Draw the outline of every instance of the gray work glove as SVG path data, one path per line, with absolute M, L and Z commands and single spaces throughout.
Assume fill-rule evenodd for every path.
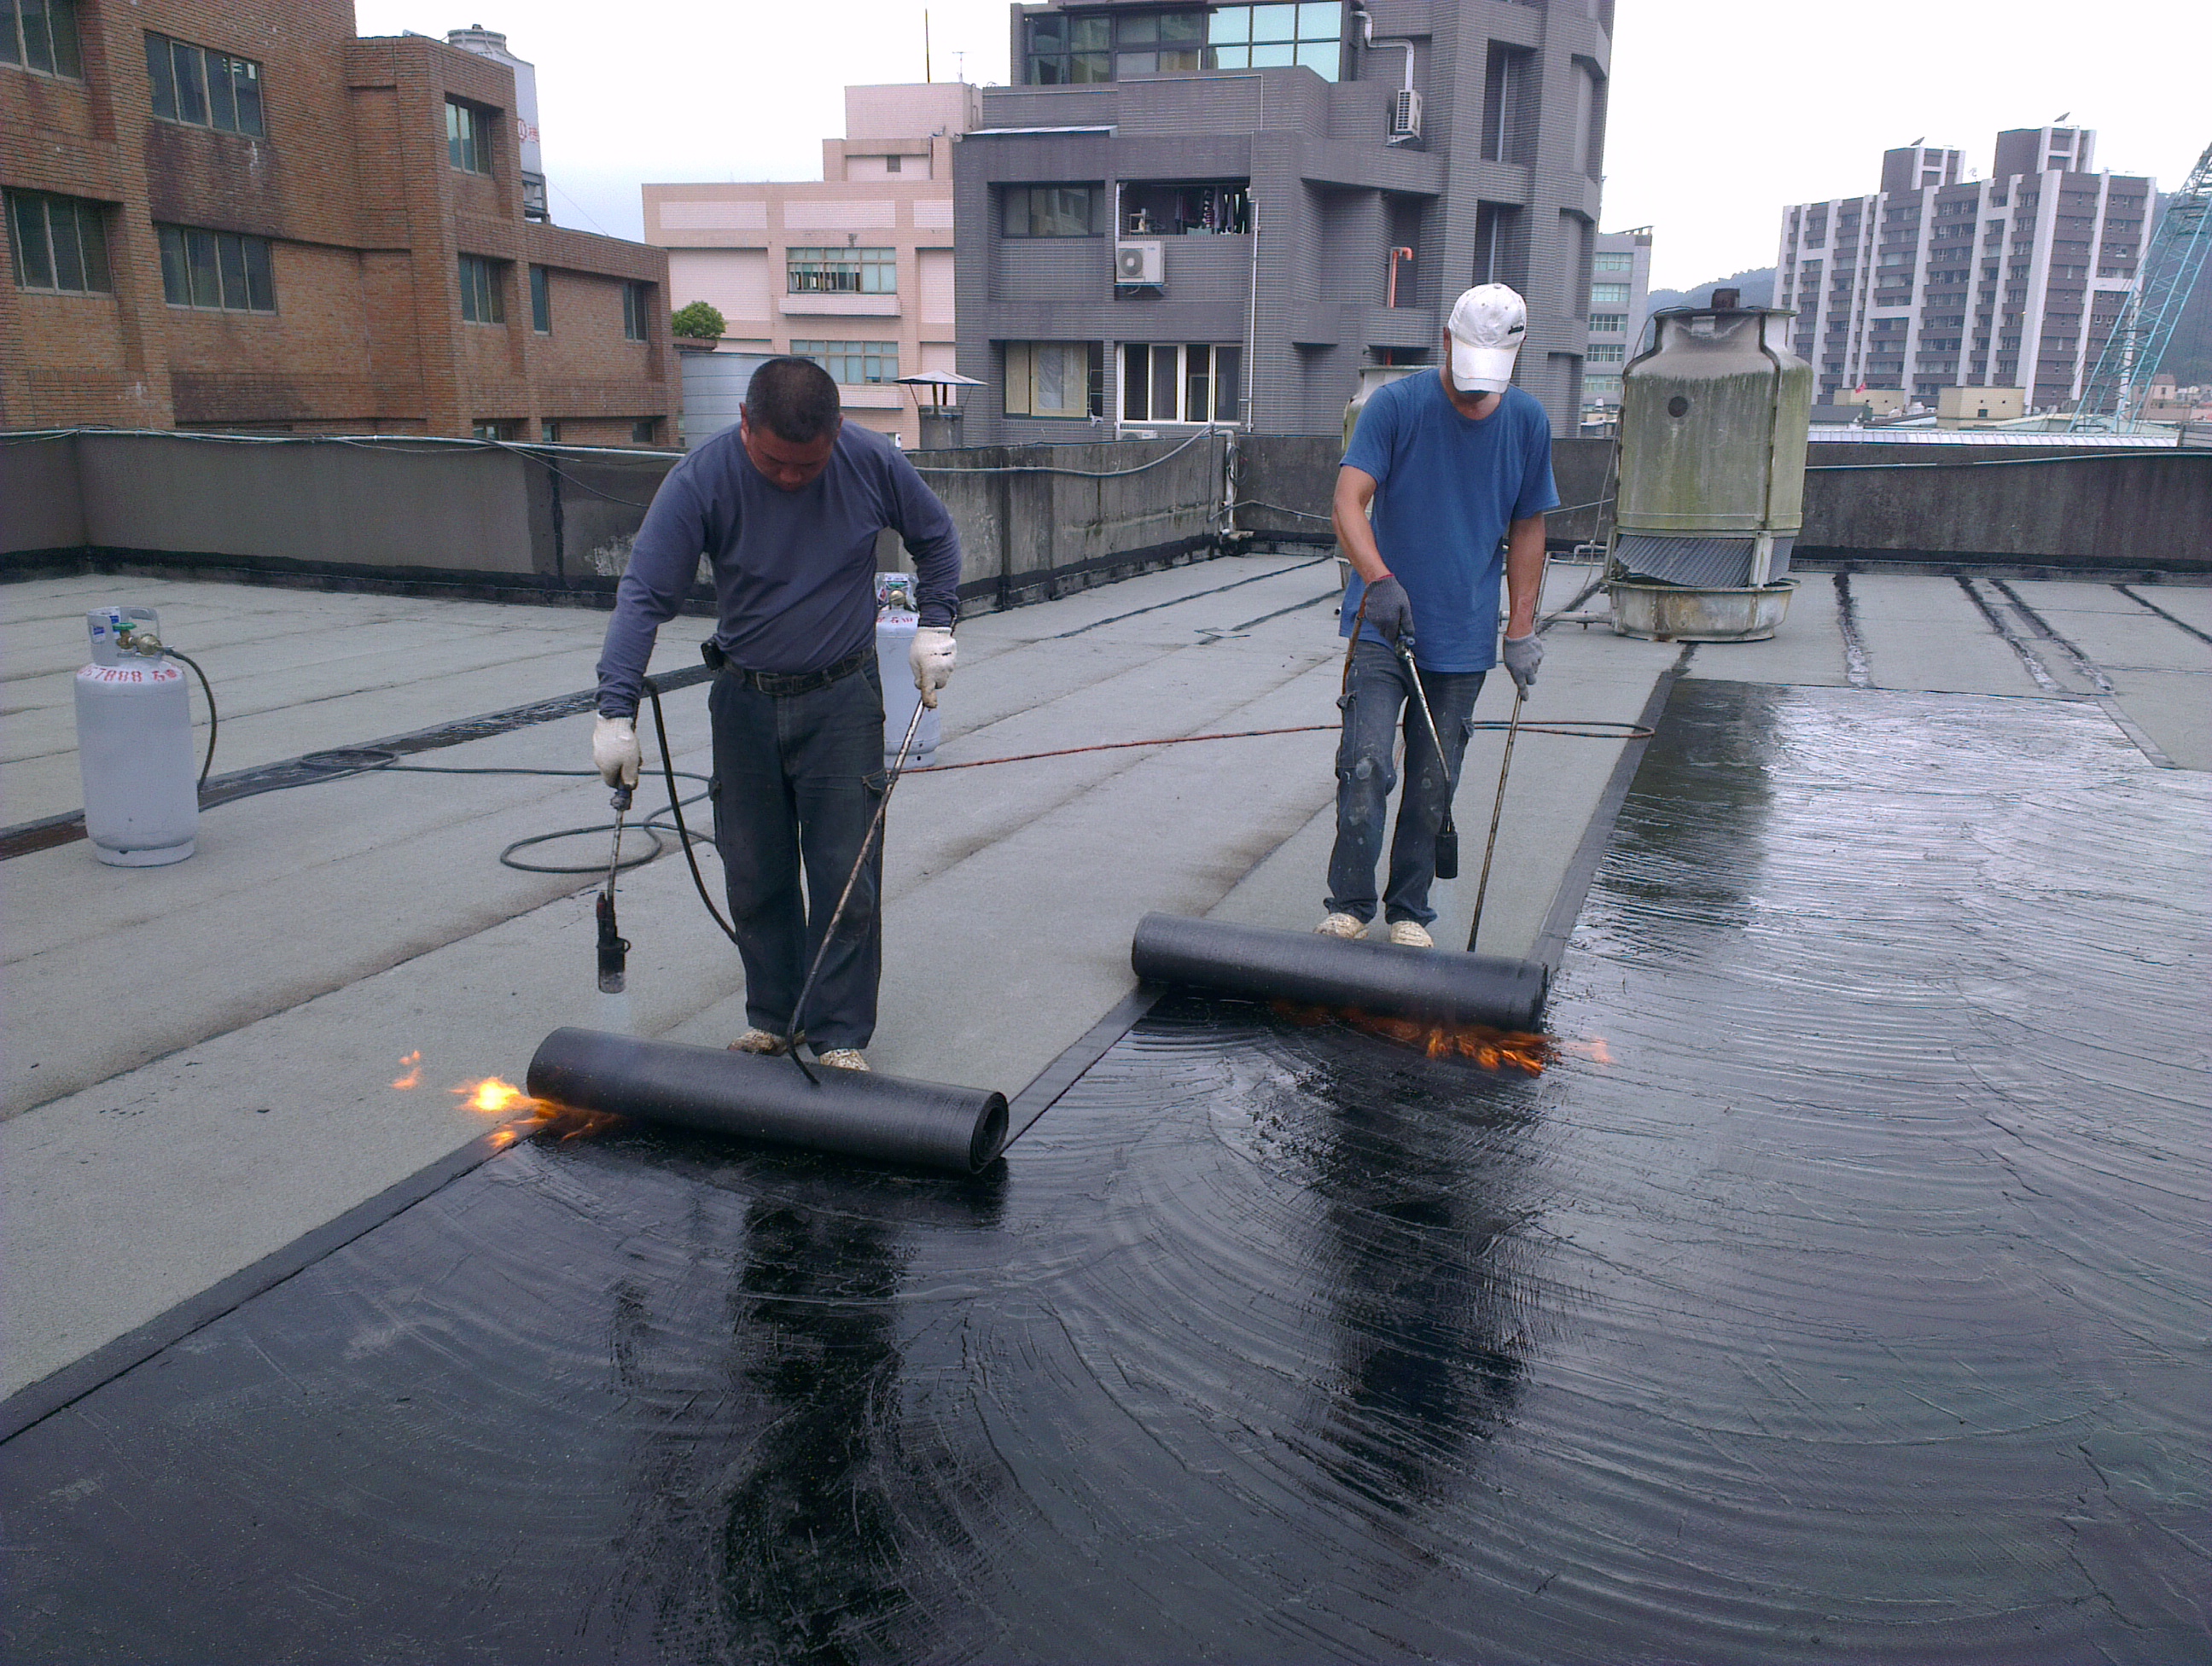
M 1517 694 L 1524 697 L 1534 684 L 1543 655 L 1542 644 L 1533 630 L 1528 635 L 1516 638 L 1507 635 L 1503 641 L 1503 664 L 1516 684 Z
M 633 719 L 598 715 L 592 738 L 592 761 L 605 783 L 611 787 L 635 787 L 638 783 L 641 756 Z
M 1387 643 L 1396 644 L 1401 635 L 1410 635 L 1413 625 L 1410 599 L 1395 577 L 1387 575 L 1367 584 L 1364 594 L 1364 622 L 1376 629 Z

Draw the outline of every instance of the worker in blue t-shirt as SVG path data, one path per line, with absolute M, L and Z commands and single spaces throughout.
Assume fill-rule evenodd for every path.
M 1389 794 L 1395 785 L 1394 740 L 1403 714 L 1407 778 L 1380 903 L 1391 943 L 1430 948 L 1435 848 L 1486 672 L 1496 663 L 1500 577 L 1510 600 L 1502 659 L 1521 694 L 1534 684 L 1542 653 L 1534 629 L 1545 556 L 1545 513 L 1559 506 L 1552 470 L 1550 424 L 1538 400 L 1510 381 L 1527 325 L 1523 298 L 1505 285 L 1481 284 L 1459 295 L 1444 334 L 1448 352 L 1436 375 L 1417 374 L 1380 387 L 1367 401 L 1340 471 L 1332 508 L 1335 532 L 1355 570 L 1342 605 L 1339 635 L 1352 638 L 1338 763 L 1338 823 L 1321 935 L 1358 939 L 1377 914 L 1376 874 Z M 1438 759 L 1397 646 L 1410 636 L 1413 659 L 1447 756 Z
M 884 785 L 884 706 L 876 654 L 876 535 L 894 527 L 915 560 L 919 620 L 908 660 L 923 704 L 933 707 L 952 670 L 961 550 L 950 514 L 886 437 L 842 422 L 836 383 L 811 360 L 779 356 L 752 374 L 738 427 L 708 440 L 668 473 L 644 518 L 617 593 L 600 660 L 593 761 L 609 786 L 635 785 L 641 760 L 634 719 L 658 627 L 677 616 L 706 556 L 718 600 L 718 627 L 705 652 L 718 672 L 710 696 L 714 831 L 746 982 L 747 1031 L 730 1045 L 751 1053 L 781 1053 L 802 988 L 850 874 L 859 874 L 799 1026 L 823 1065 L 861 1070 L 876 1020 L 880 963 L 880 842 L 859 862 Z

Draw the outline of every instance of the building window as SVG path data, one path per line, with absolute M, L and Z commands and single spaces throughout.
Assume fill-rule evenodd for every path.
M 889 247 L 791 247 L 787 250 L 787 294 L 896 294 L 896 249 Z
M 1115 21 L 1115 76 L 1139 76 L 1159 73 L 1198 71 L 1204 64 L 1208 21 L 1206 12 L 1198 10 L 1168 13 L 1150 12 L 1121 15 Z
M 449 165 L 457 170 L 489 175 L 492 168 L 492 112 L 463 101 L 449 99 L 446 105 L 446 123 Z
M 886 173 L 897 173 L 902 172 L 903 156 L 897 154 L 890 154 L 884 156 L 884 167 Z
M 504 263 L 464 253 L 458 258 L 462 316 L 465 321 L 483 324 L 504 324 Z
M 1340 78 L 1344 9 L 1339 0 L 1302 0 L 1301 3 L 1224 6 L 1213 10 L 1208 23 L 1207 69 L 1236 70 L 1304 65 L 1331 82 Z
M 86 294 L 112 292 L 106 230 L 106 207 L 95 202 L 42 193 L 8 192 L 5 199 L 15 283 L 20 289 Z
M 623 285 L 624 333 L 627 339 L 641 342 L 647 340 L 647 327 L 651 314 L 653 284 L 641 281 L 626 281 Z
M 1233 345 L 1126 344 L 1123 348 L 1121 407 L 1123 421 L 1166 423 L 1237 422 L 1241 348 Z
M 51 75 L 82 79 L 82 69 L 77 28 L 76 0 L 0 0 L 0 62 Z
M 1103 189 L 1097 185 L 1013 185 L 1002 188 L 1002 234 L 1007 237 L 1067 237 L 1092 235 L 1103 231 Z
M 1103 82 L 1111 79 L 1111 17 L 1104 15 L 1073 15 L 1053 14 L 1024 19 L 1026 82 L 1032 86 Z
M 523 430 L 521 419 L 477 419 L 471 425 L 471 436 L 479 441 L 502 442 L 516 441 L 521 437 Z
M 1589 301 L 1592 307 L 1626 307 L 1629 301 L 1630 284 L 1621 283 L 1607 282 L 1591 283 Z
M 542 441 L 548 443 L 558 443 L 561 439 L 561 424 L 558 419 L 543 418 L 540 424 Z
M 1623 362 L 1625 349 L 1622 344 L 1591 344 L 1586 350 L 1586 362 L 1591 364 L 1620 364 Z
M 1525 164 L 1534 162 L 1533 148 L 1536 112 L 1528 105 L 1534 78 L 1534 53 L 1528 49 L 1493 41 L 1489 44 L 1486 63 L 1481 147 L 1482 160 Z
M 258 236 L 161 225 L 157 228 L 166 301 L 171 306 L 230 311 L 275 313 L 270 241 Z
M 658 432 L 658 418 L 643 418 L 633 421 L 631 434 L 632 444 L 648 446 L 656 443 Z
M 1103 416 L 1104 404 L 1103 349 L 1097 343 L 1009 342 L 1005 344 L 1005 414 L 1045 418 L 1082 419 Z
M 1585 374 L 1583 385 L 1585 400 L 1617 404 L 1621 395 L 1622 380 L 1616 374 Z
M 253 61 L 234 58 L 149 32 L 145 42 L 153 113 L 159 119 L 258 137 L 264 136 L 260 65 Z
M 1593 271 L 1603 273 L 1622 273 L 1632 271 L 1633 254 L 1626 252 L 1601 252 L 1595 254 L 1593 260 Z
M 532 328 L 537 333 L 550 334 L 552 328 L 550 296 L 550 270 L 543 265 L 532 264 L 529 269 Z
M 896 342 L 886 341 L 793 340 L 789 351 L 794 356 L 811 359 L 826 370 L 836 382 L 843 385 L 896 383 L 899 374 Z
M 1203 183 L 1174 184 L 1127 182 L 1120 187 L 1123 235 L 1146 236 L 1247 233 L 1250 230 L 1251 213 L 1248 181 L 1239 179 Z
M 1589 315 L 1589 328 L 1593 334 L 1607 333 L 1625 333 L 1627 321 L 1626 314 L 1619 313 L 1593 313 Z

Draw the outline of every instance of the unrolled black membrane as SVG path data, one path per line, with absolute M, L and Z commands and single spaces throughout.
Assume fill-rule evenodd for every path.
M 10 1662 L 1291 1662 L 2143 1663 L 2205 1660 L 2212 1419 L 2202 1372 L 2212 1182 L 2205 988 L 2212 777 L 2148 767 L 2095 705 L 1682 681 L 1647 755 L 1550 996 L 1544 1073 L 1490 1073 L 1329 1023 L 1299 1028 L 1248 1003 L 1168 998 L 983 1176 L 922 1172 L 641 1125 L 519 1145 L 0 1446 L 0 1657 Z
M 1492 956 L 1407 947 L 1151 912 L 1140 921 L 1132 944 L 1132 969 L 1146 982 L 1249 999 L 1364 1011 L 1376 1016 L 1418 1019 L 1443 1025 L 1484 1025 L 1509 1031 L 1533 1031 L 1540 1016 L 1547 977 L 1537 964 Z
M 915 1167 L 974 1174 L 994 1158 L 1006 1139 L 1008 1102 L 996 1091 L 918 1082 L 871 1073 L 817 1067 L 811 1079 L 786 1060 L 564 1026 L 545 1037 L 529 1065 L 526 1087 L 532 1097 L 574 1110 L 608 1113 L 708 1134 Z

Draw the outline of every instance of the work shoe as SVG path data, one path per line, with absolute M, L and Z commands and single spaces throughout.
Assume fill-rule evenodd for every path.
M 1433 948 L 1434 943 L 1431 935 L 1419 922 L 1410 920 L 1402 920 L 1390 922 L 1388 933 L 1389 942 L 1396 945 L 1424 949 Z
M 1357 939 L 1364 936 L 1366 929 L 1364 923 L 1346 913 L 1331 912 L 1315 928 L 1316 934 L 1346 940 Z
M 787 1050 L 785 1037 L 758 1028 L 749 1028 L 742 1036 L 729 1044 L 727 1050 L 772 1056 L 781 1055 Z
M 870 1067 L 860 1049 L 827 1049 L 817 1055 L 817 1061 L 824 1067 L 836 1069 L 867 1072 Z

